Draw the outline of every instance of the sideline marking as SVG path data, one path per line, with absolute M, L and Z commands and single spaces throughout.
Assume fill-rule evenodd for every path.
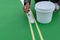
M 31 30 L 32 40 L 36 40 L 35 39 L 34 33 L 32 28 L 32 24 L 29 22 L 30 30 Z M 24 5 L 24 0 L 20 0 L 23 5 Z M 29 19 L 27 20 L 29 21 Z M 28 17 L 28 16 L 27 15 L 27 17 Z

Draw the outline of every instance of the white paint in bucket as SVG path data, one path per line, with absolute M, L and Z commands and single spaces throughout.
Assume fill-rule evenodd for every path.
M 44 23 L 50 23 L 52 19 L 53 13 L 53 12 L 55 9 L 55 4 L 49 1 L 43 1 L 36 3 L 35 7 L 36 13 L 36 14 L 38 22 L 46 24 Z

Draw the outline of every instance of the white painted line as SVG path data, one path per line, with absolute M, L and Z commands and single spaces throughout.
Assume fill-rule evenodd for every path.
M 30 30 L 31 30 L 32 40 L 35 40 L 34 32 L 33 31 L 31 23 L 29 22 Z M 24 0 L 20 0 L 22 3 L 24 7 Z M 27 20 L 29 21 L 29 19 Z M 27 15 L 27 17 L 28 17 L 28 16 Z

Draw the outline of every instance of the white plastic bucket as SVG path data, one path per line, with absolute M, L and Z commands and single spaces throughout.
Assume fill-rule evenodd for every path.
M 38 22 L 43 23 L 50 23 L 52 19 L 53 12 L 55 9 L 55 4 L 49 1 L 43 1 L 36 3 L 35 7 L 37 19 Z

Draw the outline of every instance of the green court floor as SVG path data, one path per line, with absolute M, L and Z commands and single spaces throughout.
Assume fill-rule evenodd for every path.
M 23 10 L 23 6 L 20 1 L 21 0 L 0 0 L 0 40 L 32 40 L 31 32 L 30 29 L 27 17 Z M 41 30 L 42 34 L 44 38 L 44 40 L 60 40 L 60 10 L 56 11 L 58 12 L 54 12 L 52 22 L 48 24 L 44 24 L 38 23 L 39 27 Z M 33 28 L 36 40 L 40 40 L 37 29 L 36 30 L 35 24 L 31 24 L 33 25 Z M 34 14 L 36 14 L 34 8 L 34 0 L 32 0 L 31 5 L 31 9 L 36 19 L 36 15 Z

